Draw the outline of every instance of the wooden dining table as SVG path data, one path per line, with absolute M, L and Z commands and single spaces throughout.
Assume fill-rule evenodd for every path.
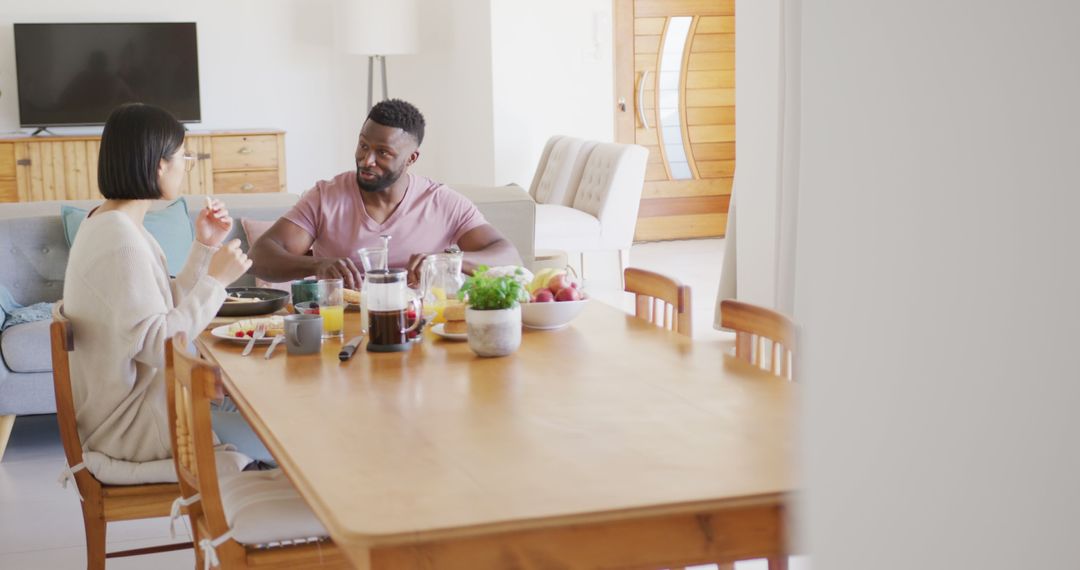
M 379 568 L 657 568 L 785 555 L 785 508 L 795 487 L 792 464 L 796 386 L 734 359 L 716 344 L 692 341 L 594 301 L 567 328 L 551 331 L 525 330 L 519 350 L 502 358 L 478 358 L 465 343 L 442 339 L 428 330 L 412 350 L 400 353 L 359 352 L 346 363 L 338 360 L 341 341 L 324 341 L 321 354 L 287 355 L 284 345 L 267 361 L 260 350 L 241 357 L 242 344 L 202 334 L 197 341 L 201 353 L 222 367 L 226 390 L 337 544 L 358 569 Z M 358 315 L 347 313 L 345 339 L 359 333 Z

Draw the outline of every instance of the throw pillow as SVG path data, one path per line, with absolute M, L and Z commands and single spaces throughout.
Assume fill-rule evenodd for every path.
M 242 219 L 241 222 L 247 240 L 248 252 L 254 244 L 275 222 L 258 220 Z M 268 282 L 256 277 L 255 282 L 256 287 L 276 289 L 289 292 L 291 291 L 289 282 L 280 283 Z
M 170 275 L 177 275 L 182 269 L 188 257 L 194 238 L 194 227 L 185 201 L 182 196 L 164 208 L 148 212 L 144 219 L 144 226 L 160 245 L 165 255 Z M 87 210 L 64 205 L 61 208 L 61 218 L 67 243 L 71 246 L 81 224 L 88 214 Z

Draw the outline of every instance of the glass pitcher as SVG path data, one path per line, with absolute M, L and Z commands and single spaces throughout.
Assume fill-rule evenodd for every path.
M 456 299 L 459 290 L 464 282 L 464 277 L 461 272 L 463 258 L 460 251 L 429 255 L 424 258 L 421 273 L 420 291 L 426 316 L 433 315 L 431 322 L 436 323 L 444 322 L 443 313 L 447 299 Z
M 362 248 L 357 250 L 357 254 L 362 264 L 365 273 L 367 272 L 385 270 L 388 268 L 388 250 L 384 247 L 372 247 L 370 248 Z

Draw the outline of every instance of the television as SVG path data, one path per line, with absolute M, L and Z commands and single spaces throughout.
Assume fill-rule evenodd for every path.
M 25 127 L 104 125 L 112 109 L 126 102 L 141 102 L 165 108 L 182 122 L 200 122 L 200 108 L 196 28 L 193 22 L 180 23 L 90 23 L 14 24 L 14 33 L 20 126 Z

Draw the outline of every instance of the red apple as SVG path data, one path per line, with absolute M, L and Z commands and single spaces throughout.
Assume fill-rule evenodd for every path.
M 551 302 L 555 301 L 555 295 L 548 289 L 542 289 L 537 291 L 535 296 L 533 300 L 535 302 Z
M 566 301 L 577 301 L 581 299 L 580 292 L 576 288 L 570 287 L 566 287 L 558 292 L 555 298 L 556 300 L 561 302 Z
M 554 276 L 548 281 L 547 288 L 557 295 L 557 293 L 563 289 L 572 287 L 572 279 L 565 273 L 561 273 Z

